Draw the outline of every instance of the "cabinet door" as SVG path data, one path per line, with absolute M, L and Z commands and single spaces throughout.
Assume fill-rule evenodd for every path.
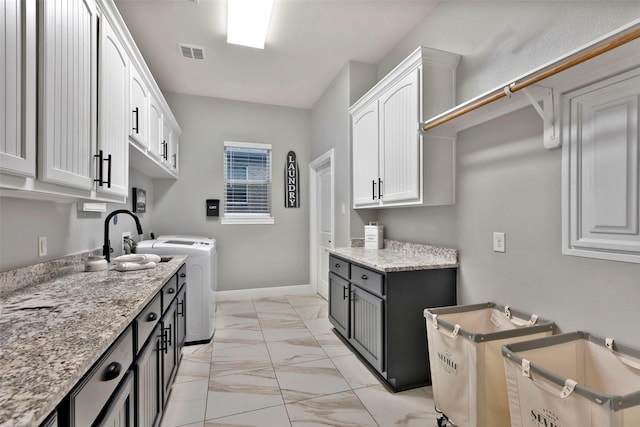
M 154 96 L 150 96 L 149 113 L 149 151 L 154 158 L 161 159 L 163 152 L 163 141 L 162 137 L 163 123 L 163 116 L 162 111 Z
M 128 142 L 130 115 L 128 82 L 129 84 L 129 59 L 121 42 L 116 35 L 107 19 L 101 19 L 100 27 L 99 64 L 100 68 L 99 79 L 99 101 L 98 150 L 103 153 L 102 170 L 102 185 L 97 186 L 98 191 L 106 193 L 127 196 L 128 192 Z
M 39 139 L 39 177 L 44 181 L 90 190 L 94 188 L 94 164 L 96 125 L 97 33 L 97 12 L 94 0 L 77 1 L 52 1 L 40 2 L 39 51 Z
M 135 386 L 136 406 L 138 411 L 137 416 L 137 427 L 155 427 L 159 422 L 161 417 L 163 404 L 162 398 L 163 394 L 161 344 L 161 326 L 159 323 L 152 333 L 152 338 L 148 343 L 146 347 L 141 351 L 135 364 L 136 380 Z
M 26 176 L 35 176 L 35 146 L 36 142 L 35 103 L 36 72 L 35 65 L 35 0 L 22 1 L 12 0 L 3 0 L 3 4 L 0 8 L 0 22 L 3 29 L 0 33 L 0 171 Z
M 353 115 L 352 122 L 353 162 L 353 193 L 354 207 L 360 207 L 375 206 L 379 204 L 379 176 L 378 121 L 378 102 L 374 100 L 367 106 Z
M 186 284 L 182 286 L 182 287 L 177 296 L 177 354 L 180 359 L 181 351 L 184 346 L 186 338 L 186 318 L 187 314 L 186 289 Z
M 388 89 L 381 97 L 379 101 L 380 133 L 380 171 L 382 182 L 382 203 L 418 201 L 421 193 L 420 184 L 420 164 L 421 158 L 420 135 L 418 131 L 419 115 L 419 72 L 417 68 Z
M 176 329 L 177 301 L 173 300 L 169 307 L 163 316 L 162 321 L 162 339 L 163 343 L 162 347 L 163 367 L 163 402 L 166 404 L 173 379 L 177 369 L 177 346 L 176 337 L 177 339 Z
M 134 390 L 133 373 L 129 371 L 108 406 L 101 420 L 95 425 L 102 427 L 134 427 L 134 422 L 135 409 L 134 400 Z
M 351 287 L 351 333 L 350 342 L 369 363 L 380 372 L 384 372 L 384 362 L 383 357 L 384 339 L 383 318 L 384 300 L 373 295 L 352 284 Z
M 626 73 L 567 94 L 564 98 L 565 127 L 563 138 L 563 214 L 564 218 L 563 253 L 567 254 L 640 263 L 640 69 Z
M 146 85 L 142 79 L 136 67 L 131 66 L 130 92 L 131 114 L 131 125 L 129 129 L 129 135 L 132 140 L 145 149 L 149 149 L 149 99 L 150 95 Z
M 346 338 L 349 338 L 349 283 L 345 280 L 339 277 L 333 273 L 329 273 L 329 319 L 338 332 Z

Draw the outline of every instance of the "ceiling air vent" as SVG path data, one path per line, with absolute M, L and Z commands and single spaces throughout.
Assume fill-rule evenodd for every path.
M 192 59 L 203 60 L 205 57 L 205 52 L 203 47 L 199 46 L 182 43 L 178 43 L 180 54 L 184 57 Z

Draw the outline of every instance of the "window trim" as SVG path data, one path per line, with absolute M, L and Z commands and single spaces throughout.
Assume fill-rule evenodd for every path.
M 224 190 L 225 198 L 225 208 L 221 217 L 220 224 L 253 225 L 269 225 L 275 223 L 272 210 L 272 200 L 270 201 L 269 214 L 253 213 L 229 213 L 225 212 L 226 208 L 226 189 Z M 271 189 L 271 193 L 273 193 L 273 153 L 272 144 L 247 142 L 228 141 L 224 141 L 223 150 L 223 163 L 225 158 L 225 151 L 226 147 L 243 148 L 269 150 L 270 160 L 270 172 L 269 182 Z M 226 187 L 226 181 L 225 177 L 226 171 L 223 166 L 223 178 L 224 184 Z

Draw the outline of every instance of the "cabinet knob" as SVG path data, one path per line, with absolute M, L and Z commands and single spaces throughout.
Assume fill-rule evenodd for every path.
M 367 280 L 368 278 L 368 276 L 364 274 L 361 276 L 362 281 L 363 280 Z
M 147 315 L 147 321 L 154 321 L 158 319 L 158 315 L 156 313 L 152 312 Z
M 186 273 L 180 273 L 179 277 L 180 276 L 182 278 L 186 277 Z
M 169 294 L 173 294 L 177 291 L 173 288 L 169 288 L 167 292 Z
M 342 266 L 338 263 L 336 263 L 335 266 L 336 268 L 340 268 Z
M 103 379 L 103 381 L 109 381 L 119 377 L 119 376 L 121 372 L 122 366 L 120 363 L 116 362 L 111 362 L 106 368 L 104 372 Z

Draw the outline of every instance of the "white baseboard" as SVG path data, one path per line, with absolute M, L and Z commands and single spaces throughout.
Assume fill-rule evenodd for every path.
M 260 288 L 236 290 L 218 291 L 216 295 L 218 301 L 239 300 L 256 298 L 273 297 L 288 295 L 311 295 L 313 292 L 311 284 L 305 285 L 283 286 L 276 287 Z

